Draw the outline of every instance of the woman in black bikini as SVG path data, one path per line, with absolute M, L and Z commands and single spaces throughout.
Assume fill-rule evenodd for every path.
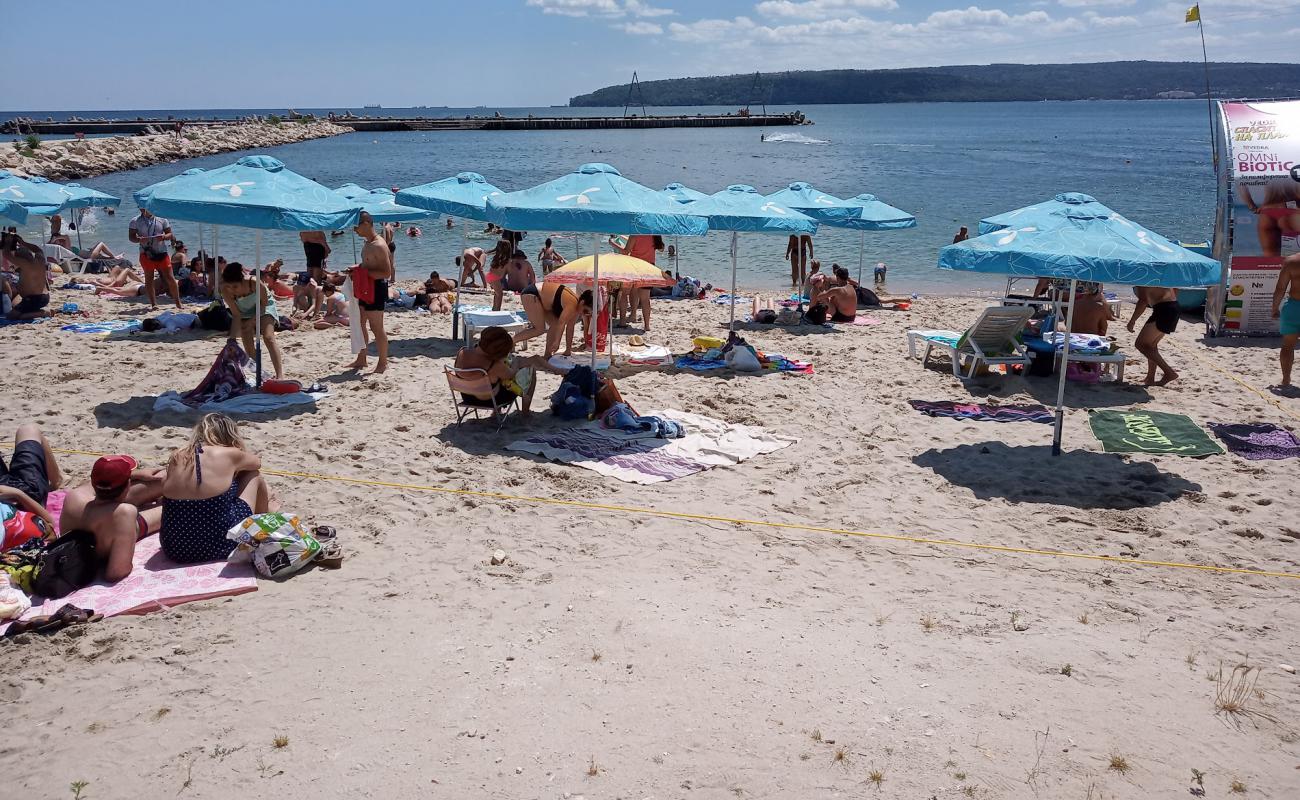
M 561 332 L 565 335 L 566 346 L 563 355 L 568 356 L 572 354 L 574 330 L 578 319 L 582 318 L 585 330 L 589 328 L 588 316 L 592 308 L 592 293 L 589 289 L 578 296 L 570 287 L 553 283 L 544 283 L 539 286 L 531 286 L 521 292 L 520 297 L 529 322 L 528 328 L 515 334 L 513 339 L 516 344 L 545 334 L 547 338 L 544 353 L 546 358 L 553 356 L 559 347 Z
M 221 413 L 210 413 L 203 416 L 193 430 L 189 443 L 171 455 L 162 487 L 163 505 L 159 543 L 164 554 L 177 563 L 195 563 L 225 559 L 234 548 L 234 542 L 226 537 L 228 530 L 250 516 L 272 510 L 268 486 L 260 473 L 261 459 L 248 450 L 234 421 Z

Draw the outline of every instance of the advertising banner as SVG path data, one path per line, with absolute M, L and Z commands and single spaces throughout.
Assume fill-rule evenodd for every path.
M 1227 248 L 1216 245 L 1216 254 L 1229 253 L 1230 272 L 1222 289 L 1222 330 L 1229 333 L 1278 334 L 1278 321 L 1271 317 L 1271 299 L 1284 257 L 1300 251 L 1300 100 L 1276 101 L 1225 101 L 1219 103 L 1227 145 L 1226 162 L 1227 191 L 1221 196 L 1229 211 L 1226 228 Z

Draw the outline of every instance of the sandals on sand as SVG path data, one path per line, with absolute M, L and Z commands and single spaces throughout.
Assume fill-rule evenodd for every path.
M 71 626 L 88 624 L 103 619 L 103 615 L 95 614 L 93 610 L 82 609 L 70 604 L 66 604 L 51 615 L 39 616 L 13 622 L 5 633 L 5 637 L 11 637 L 26 633 L 50 634 Z
M 322 549 L 313 562 L 322 568 L 337 569 L 341 567 L 344 557 L 342 548 L 337 539 L 337 531 L 331 526 L 319 526 L 312 531 L 312 535 L 322 544 Z

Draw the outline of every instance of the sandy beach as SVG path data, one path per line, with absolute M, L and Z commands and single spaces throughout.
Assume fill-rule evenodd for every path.
M 1203 785 L 1206 797 L 1295 798 L 1300 791 L 1300 683 L 1282 666 L 1300 663 L 1300 543 L 1294 461 L 1106 455 L 1088 430 L 1086 408 L 1141 408 L 1186 413 L 1199 423 L 1267 421 L 1298 430 L 1300 402 L 1254 392 L 1276 380 L 1276 342 L 1206 346 L 1200 325 L 1186 318 L 1165 352 L 1183 377 L 1167 388 L 1140 388 L 1143 365 L 1130 362 L 1126 385 L 1069 386 L 1064 456 L 1050 456 L 1051 426 L 933 419 L 913 411 L 908 399 L 1054 403 L 1056 380 L 992 376 L 963 385 L 942 367 L 926 369 L 907 358 L 906 329 L 967 326 L 984 302 L 970 298 L 922 298 L 909 312 L 871 311 L 879 326 L 745 332 L 752 344 L 815 363 L 815 375 L 615 371 L 620 390 L 636 408 L 678 408 L 801 438 L 798 444 L 751 461 L 647 488 L 503 450 L 508 441 L 559 424 L 544 408 L 559 378 L 544 375 L 532 419 L 456 429 L 442 368 L 454 353 L 449 317 L 390 313 L 393 366 L 382 378 L 347 374 L 344 332 L 282 333 L 288 375 L 327 383 L 331 395 L 313 410 L 246 420 L 242 427 L 286 509 L 339 529 L 348 557 L 341 571 L 312 570 L 251 593 L 0 645 L 0 704 L 6 721 L 0 760 L 14 796 L 80 798 L 350 797 L 651 798 L 679 797 L 1114 798 L 1181 797 Z M 34 418 L 60 449 L 130 453 L 155 465 L 184 440 L 193 417 L 152 414 L 153 395 L 198 384 L 221 344 L 221 335 L 82 337 L 47 323 L 0 328 L 14 371 L 3 389 L 6 427 Z M 718 334 L 726 309 L 709 303 L 656 301 L 650 340 L 686 350 L 692 333 Z M 1238 663 L 1260 668 L 1239 712 L 1216 710 L 1216 696 Z M 144 305 L 56 292 L 101 314 L 143 314 Z M 1175 564 L 1163 566 L 1015 552 L 1018 547 Z M 69 486 L 86 480 L 92 458 L 62 455 Z M 1289 573 L 1289 578 L 1188 569 L 1189 563 Z M 1132 335 L 1112 323 L 1121 345 L 1131 353 Z

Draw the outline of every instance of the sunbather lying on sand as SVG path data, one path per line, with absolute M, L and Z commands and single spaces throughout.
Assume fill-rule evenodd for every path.
M 159 530 L 163 510 L 158 503 L 162 495 L 164 470 L 138 470 L 135 459 L 124 455 L 111 455 L 99 458 L 92 467 L 91 482 L 68 492 L 60 521 L 60 528 L 65 534 L 75 530 L 89 531 L 95 536 L 96 554 L 103 568 L 105 581 L 116 582 L 128 576 L 132 571 L 135 543 L 141 538 Z

